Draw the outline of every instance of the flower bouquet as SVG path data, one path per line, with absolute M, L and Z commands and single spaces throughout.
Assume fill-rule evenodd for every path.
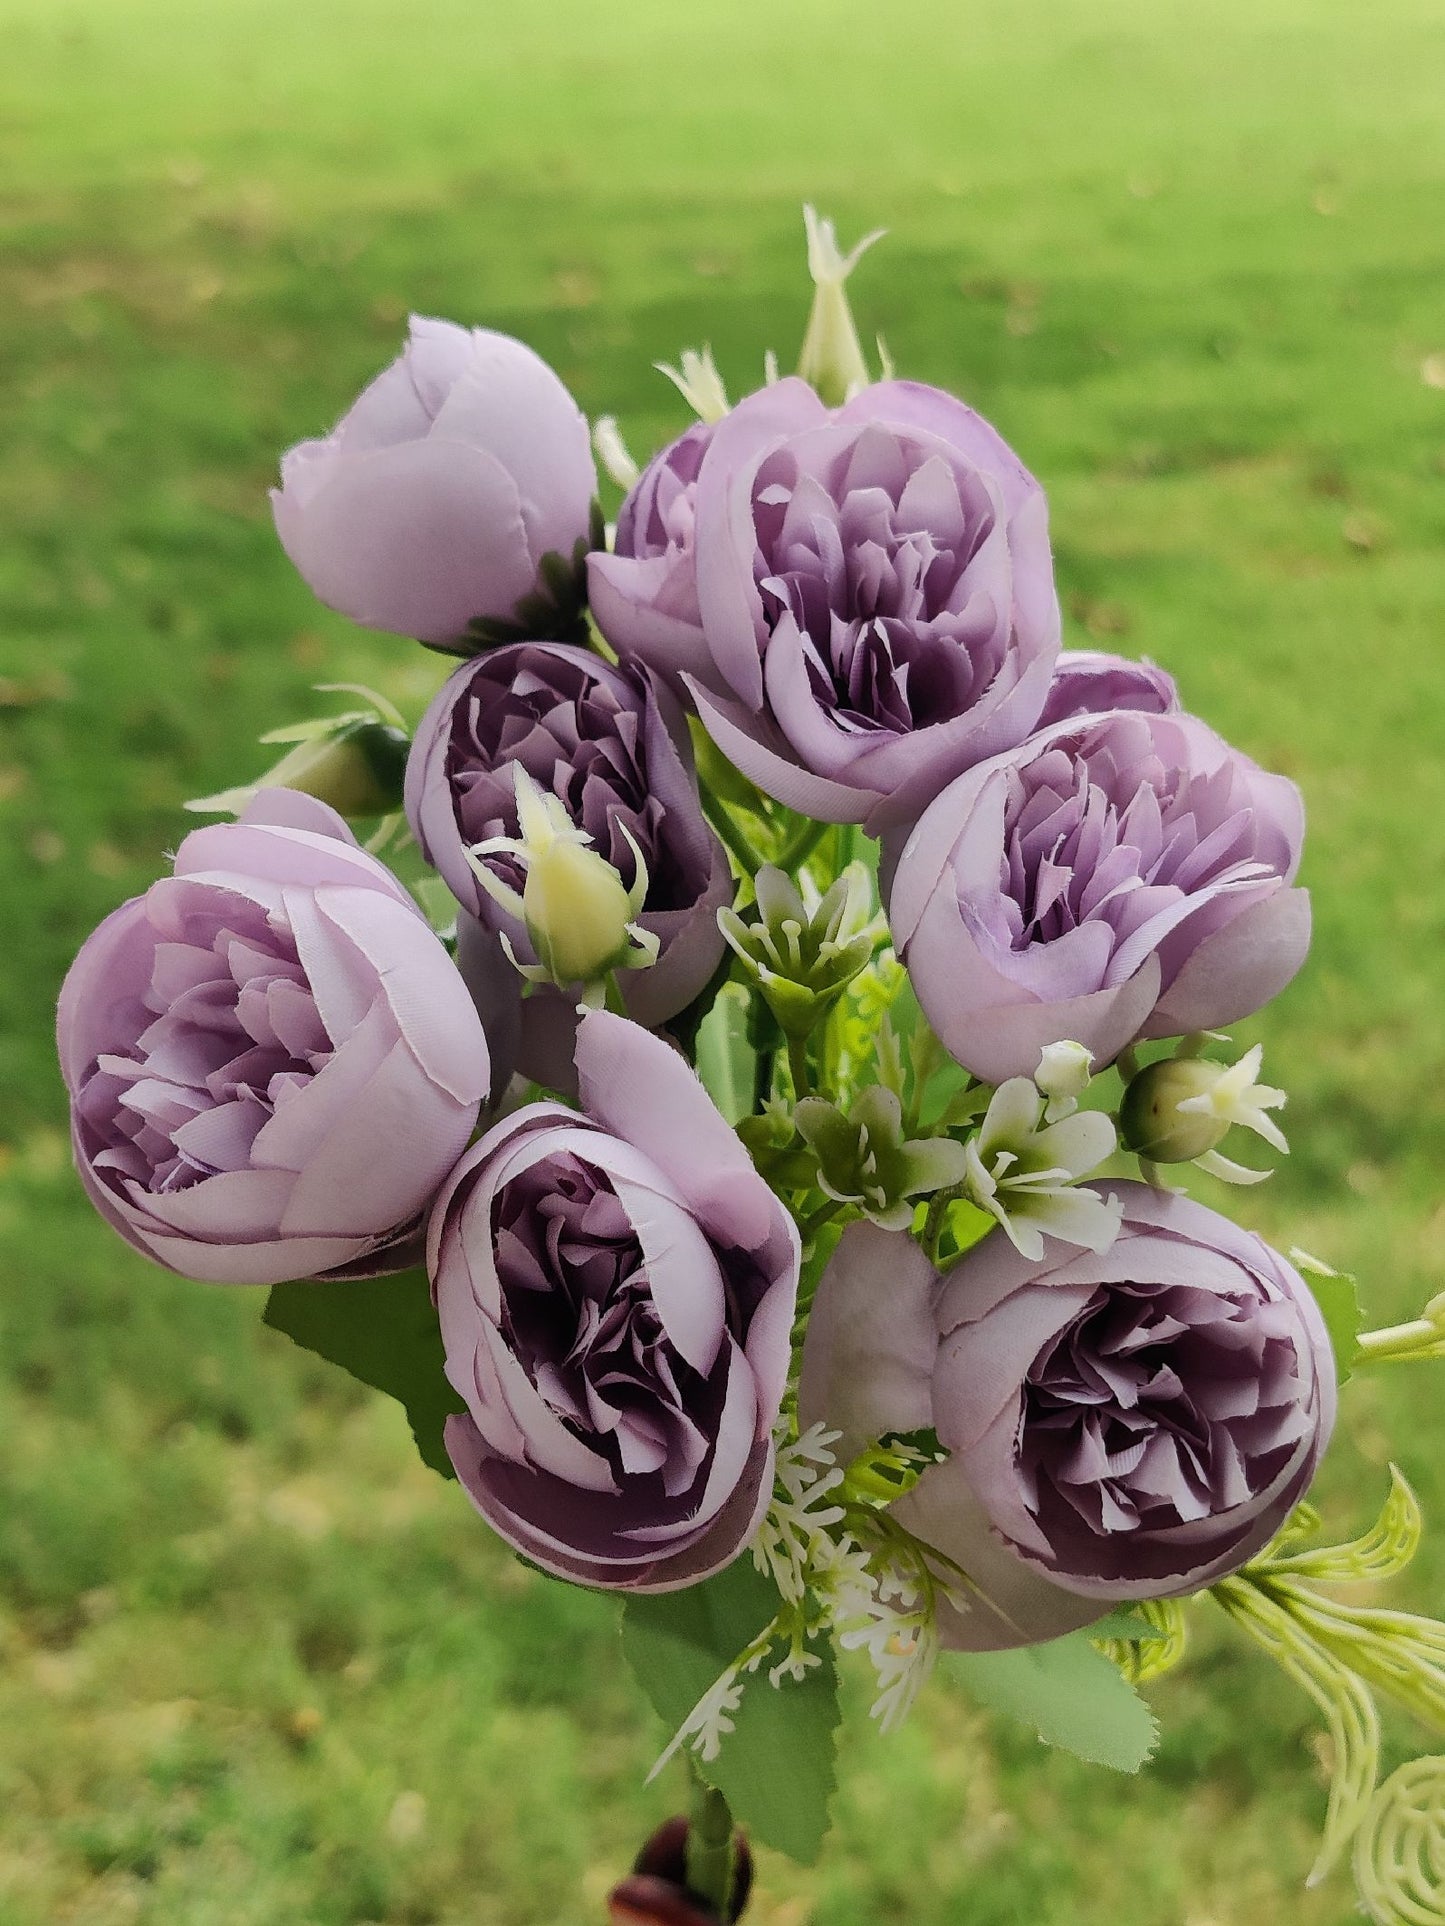
M 1398 1471 L 1364 1537 L 1328 1544 L 1308 1497 L 1352 1369 L 1445 1354 L 1445 1300 L 1405 1326 L 1366 1331 L 1350 1279 L 1296 1249 L 1286 1256 L 1184 1192 L 1191 1165 L 1240 1187 L 1269 1174 L 1238 1150 L 1248 1134 L 1282 1153 L 1281 1092 L 1225 1034 L 1291 981 L 1309 950 L 1301 796 L 1185 710 L 1171 677 L 1148 663 L 1062 648 L 1043 491 L 992 426 L 950 393 L 869 369 L 844 289 L 856 258 L 807 210 L 813 303 L 798 368 L 732 404 L 706 350 L 666 370 L 697 418 L 639 472 L 610 418 L 589 426 L 556 376 L 519 341 L 428 319 L 328 436 L 290 451 L 272 504 L 282 544 L 324 602 L 459 660 L 414 726 L 381 699 L 274 733 L 286 752 L 261 781 L 190 805 L 222 817 L 181 841 L 170 875 L 115 911 L 85 943 L 62 990 L 58 1034 L 81 1180 L 106 1221 L 155 1262 L 208 1282 L 270 1287 L 267 1323 L 405 1405 L 420 1453 L 525 1562 L 560 1581 L 623 1594 L 622 1650 L 694 1777 L 692 1817 L 663 1828 L 613 1895 L 614 1918 L 695 1924 L 738 1917 L 752 1873 L 742 1833 L 810 1862 L 826 1834 L 843 1666 L 872 1670 L 875 1718 L 895 1727 L 941 1662 L 974 1698 L 1107 1768 L 1138 1771 L 1157 1733 L 1138 1688 L 1184 1659 L 1193 1614 L 1220 1610 L 1312 1698 L 1330 1733 L 1328 1802 L 1314 1882 L 1350 1853 L 1361 1902 L 1380 1926 L 1445 1918 L 1445 1760 L 1422 1758 L 1381 1783 L 1379 1698 L 1445 1725 L 1445 1628 L 1358 1596 L 1409 1563 L 1421 1518 Z M 625 496 L 604 529 L 593 451 Z

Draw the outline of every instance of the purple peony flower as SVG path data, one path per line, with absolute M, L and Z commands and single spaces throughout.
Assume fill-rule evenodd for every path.
M 419 726 L 407 768 L 406 807 L 417 842 L 478 928 L 468 932 L 463 968 L 474 981 L 489 937 L 505 930 L 520 960 L 533 960 L 525 928 L 481 888 L 465 852 L 479 841 L 518 833 L 514 762 L 562 801 L 568 814 L 631 888 L 637 870 L 629 832 L 647 863 L 648 891 L 639 921 L 660 943 L 655 965 L 622 974 L 621 985 L 631 1015 L 652 1027 L 682 1011 L 710 979 L 725 949 L 716 911 L 732 901 L 733 886 L 725 852 L 703 819 L 685 723 L 671 696 L 655 688 L 645 670 L 614 667 L 587 650 L 566 645 L 525 643 L 501 648 L 461 666 L 440 690 Z M 568 1033 L 548 1055 L 571 1060 L 572 1007 L 562 997 L 534 997 Z M 520 889 L 521 867 L 505 853 L 486 858 L 502 882 Z M 521 982 L 509 965 L 493 975 L 488 995 L 518 995 Z
M 501 1122 L 464 1156 L 438 1200 L 428 1228 L 428 1259 L 452 1383 L 468 1409 L 447 1422 L 446 1445 L 462 1483 L 483 1516 L 515 1548 L 553 1574 L 597 1586 L 654 1591 L 686 1586 L 727 1565 L 753 1533 L 771 1494 L 774 1427 L 787 1376 L 800 1255 L 795 1227 L 683 1059 L 662 1041 L 619 1016 L 591 1011 L 580 1020 L 576 1062 L 584 1115 L 550 1103 L 530 1105 Z
M 873 829 L 914 816 L 954 774 L 1023 740 L 1039 715 L 1060 643 L 1043 493 L 991 427 L 952 396 L 919 384 L 887 381 L 830 412 L 806 384 L 792 378 L 754 394 L 706 431 L 695 430 L 651 465 L 623 510 L 616 557 L 591 562 L 593 609 L 610 640 L 688 685 L 708 732 L 739 769 L 773 797 L 820 820 L 865 822 Z
M 173 875 L 114 912 L 84 944 L 60 992 L 58 1054 L 71 1100 L 75 1159 L 90 1198 L 114 1228 L 154 1261 L 206 1281 L 265 1284 L 326 1273 L 358 1274 L 399 1268 L 416 1257 L 420 1218 L 467 1142 L 488 1084 L 488 1044 L 460 976 L 405 891 L 325 804 L 291 791 L 261 791 L 239 821 L 197 829 L 180 844 Z
M 1036 726 L 1041 730 L 1068 719 L 1120 709 L 1158 714 L 1177 713 L 1180 707 L 1177 689 L 1172 676 L 1152 663 L 1131 660 L 1106 652 L 1068 649 L 1059 655 L 1042 714 Z
M 543 559 L 553 555 L 570 572 L 587 546 L 596 479 L 586 421 L 556 374 L 527 347 L 506 335 L 413 316 L 407 349 L 364 392 L 329 436 L 295 446 L 282 459 L 282 487 L 271 492 L 277 530 L 288 555 L 321 600 L 367 626 L 466 651 L 474 623 L 509 624 L 554 589 Z
M 1303 805 L 1293 782 L 1264 772 L 1192 716 L 1119 711 L 1069 720 L 957 779 L 927 810 L 894 862 L 888 909 L 896 944 L 930 1023 L 955 1059 L 988 1082 L 1033 1073 L 1044 1045 L 1070 1038 L 1083 1044 L 1102 1068 L 1134 1039 L 1164 1037 L 1223 1026 L 1260 1008 L 1293 978 L 1307 954 L 1310 930 L 1308 893 L 1292 886 L 1303 842 Z
M 897 1521 L 969 1575 L 939 1626 L 946 1644 L 977 1649 L 1057 1636 L 1100 1614 L 1111 1600 L 1186 1595 L 1237 1569 L 1265 1545 L 1308 1489 L 1331 1433 L 1336 1408 L 1335 1365 L 1315 1298 L 1288 1263 L 1259 1239 L 1203 1206 L 1135 1183 L 1118 1183 L 1123 1226 L 1111 1249 L 1096 1256 L 1051 1245 L 1044 1260 L 1029 1260 L 994 1231 L 941 1279 L 911 1239 L 858 1226 L 847 1231 L 818 1290 L 806 1343 L 799 1416 L 843 1428 L 842 1452 L 884 1432 L 932 1425 L 949 1456 L 893 1508 Z

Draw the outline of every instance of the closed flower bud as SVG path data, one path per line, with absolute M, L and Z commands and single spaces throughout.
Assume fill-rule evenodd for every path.
M 690 1823 L 686 1816 L 678 1815 L 664 1822 L 649 1838 L 634 1863 L 631 1876 L 614 1889 L 609 1898 L 614 1926 L 707 1926 L 718 1920 L 716 1909 L 703 1903 L 687 1886 L 687 1852 Z M 745 1910 L 753 1882 L 753 1859 L 744 1833 L 734 1832 L 735 1859 L 727 1920 L 735 1923 Z
M 846 255 L 841 252 L 832 221 L 820 219 L 811 206 L 805 206 L 809 272 L 816 288 L 797 371 L 830 406 L 843 403 L 868 385 L 871 379 L 846 293 L 845 283 L 865 251 L 882 236 L 883 230 L 872 231 Z
M 648 872 L 644 855 L 625 823 L 619 826 L 636 864 L 633 886 L 626 889 L 616 868 L 593 847 L 591 834 L 575 825 L 558 797 L 540 788 L 519 761 L 512 765 L 520 836 L 489 837 L 468 850 L 468 862 L 487 895 L 523 922 L 538 962 L 519 961 L 505 932 L 500 940 L 521 974 L 531 981 L 581 988 L 585 1002 L 600 1002 L 603 982 L 614 970 L 651 966 L 658 959 L 659 939 L 635 921 L 648 894 Z M 505 854 L 523 869 L 525 880 L 521 893 L 499 878 L 483 859 Z
M 1261 1181 L 1270 1173 L 1235 1163 L 1220 1154 L 1217 1147 L 1232 1126 L 1241 1125 L 1286 1155 L 1289 1145 L 1269 1113 L 1286 1103 L 1286 1092 L 1257 1082 L 1263 1047 L 1257 1044 L 1233 1065 L 1225 1066 L 1190 1054 L 1186 1044 L 1178 1057 L 1155 1063 L 1136 1075 L 1125 1090 L 1120 1117 L 1122 1140 L 1144 1160 L 1154 1163 L 1198 1162 L 1202 1169 L 1228 1183 L 1247 1184 Z
M 1072 1114 L 1092 1077 L 1092 1054 L 1081 1044 L 1068 1039 L 1044 1045 L 1033 1080 L 1039 1092 L 1048 1100 L 1044 1121 L 1052 1123 Z
M 1156 1164 L 1189 1163 L 1218 1147 L 1230 1128 L 1229 1121 L 1212 1115 L 1180 1111 L 1179 1104 L 1208 1093 L 1224 1073 L 1224 1066 L 1199 1058 L 1167 1058 L 1145 1067 L 1127 1086 L 1120 1107 L 1120 1134 L 1124 1146 Z
M 261 790 L 283 788 L 313 796 L 347 819 L 381 815 L 400 808 L 410 739 L 390 704 L 383 704 L 386 715 L 367 709 L 272 730 L 260 739 L 266 745 L 292 745 L 257 781 L 185 803 L 191 812 L 242 815 Z
M 367 627 L 399 633 L 462 655 L 511 636 L 518 625 L 529 636 L 570 633 L 577 627 L 583 557 L 602 532 L 591 510 L 597 484 L 586 420 L 557 375 L 524 344 L 496 332 L 414 315 L 404 353 L 371 383 L 329 435 L 294 446 L 281 460 L 282 486 L 271 493 L 277 532 L 292 562 L 322 601 Z
M 634 912 L 617 870 L 595 850 L 579 842 L 558 838 L 532 858 L 522 894 L 526 927 L 540 960 L 554 981 L 564 984 L 593 981 L 621 963 L 633 946 L 629 928 Z

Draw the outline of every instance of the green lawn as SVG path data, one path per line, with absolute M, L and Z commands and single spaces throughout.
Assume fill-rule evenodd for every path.
M 1318 935 L 1311 967 L 1261 1024 L 1269 1077 L 1290 1086 L 1293 1157 L 1268 1189 L 1229 1200 L 1246 1222 L 1358 1271 L 1378 1323 L 1445 1287 L 1439 1144 L 1445 1141 L 1445 675 L 1444 15 L 1435 0 L 1016 0 L 1010 5 L 535 0 L 0 0 L 0 848 L 8 941 L 0 995 L 0 1359 L 0 1926 L 342 1926 L 343 1922 L 583 1926 L 676 1784 L 641 1784 L 662 1737 L 620 1669 L 610 1604 L 535 1578 L 506 1558 L 457 1493 L 415 1465 L 401 1417 L 260 1328 L 261 1297 L 188 1284 L 147 1268 L 92 1218 L 70 1172 L 49 1028 L 56 985 L 88 928 L 153 876 L 185 827 L 180 802 L 255 772 L 252 736 L 309 708 L 314 681 L 365 679 L 415 712 L 443 669 L 407 643 L 360 634 L 315 605 L 274 542 L 264 495 L 280 448 L 323 427 L 397 348 L 409 307 L 516 331 L 555 363 L 589 412 L 615 411 L 639 452 L 682 424 L 675 398 L 648 365 L 708 338 L 737 393 L 795 348 L 806 307 L 799 201 L 893 235 L 858 271 L 856 305 L 907 372 L 957 387 L 996 421 L 1048 485 L 1071 639 L 1151 654 L 1178 674 L 1191 705 L 1307 791 Z M 993 1724 L 941 1682 L 902 1736 L 879 1741 L 855 1696 L 833 1842 L 814 1874 L 763 1855 L 759 1926 L 1249 1926 L 1352 1918 L 1348 1877 L 1302 1891 L 1323 1804 L 1317 1724 L 1302 1697 L 1203 1616 L 1194 1664 L 1153 1691 L 1167 1738 L 1145 1777 L 1120 1781 Z M 1354 1384 L 1324 1489 L 1341 1536 L 1373 1516 L 1395 1455 L 1445 1526 L 1442 1365 Z M 1425 1609 L 1445 1591 L 1445 1535 L 1398 1592 Z

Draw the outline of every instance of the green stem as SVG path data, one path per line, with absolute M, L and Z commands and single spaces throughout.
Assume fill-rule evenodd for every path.
M 1359 1333 L 1357 1340 L 1357 1363 L 1377 1363 L 1445 1357 L 1445 1332 L 1436 1321 L 1422 1318 L 1398 1325 Z
M 764 860 L 724 804 L 699 777 L 699 790 L 706 811 L 719 836 L 738 862 L 746 878 L 750 880 L 755 877 Z
M 725 1796 L 694 1771 L 691 1820 L 686 1843 L 686 1880 L 689 1891 L 716 1911 L 720 1920 L 729 1920 L 736 1866 L 735 1831 L 732 1814 Z
M 605 1007 L 609 1012 L 626 1017 L 627 1011 L 615 970 L 607 973 L 604 979 L 605 995 Z
M 946 1225 L 947 1213 L 950 1205 L 964 1194 L 962 1186 L 953 1186 L 936 1192 L 930 1201 L 919 1241 L 930 1259 L 937 1267 L 940 1262 L 939 1245 Z
M 808 857 L 833 825 L 809 820 L 800 826 L 798 831 L 785 843 L 776 860 L 776 866 L 786 872 L 791 873 Z
M 797 1220 L 800 1237 L 805 1245 L 816 1232 L 837 1216 L 846 1206 L 838 1200 L 829 1199 L 807 1215 Z
M 811 1095 L 811 1079 L 807 1058 L 807 1039 L 801 1036 L 789 1035 L 787 1042 L 788 1061 L 794 1087 L 795 1100 Z

